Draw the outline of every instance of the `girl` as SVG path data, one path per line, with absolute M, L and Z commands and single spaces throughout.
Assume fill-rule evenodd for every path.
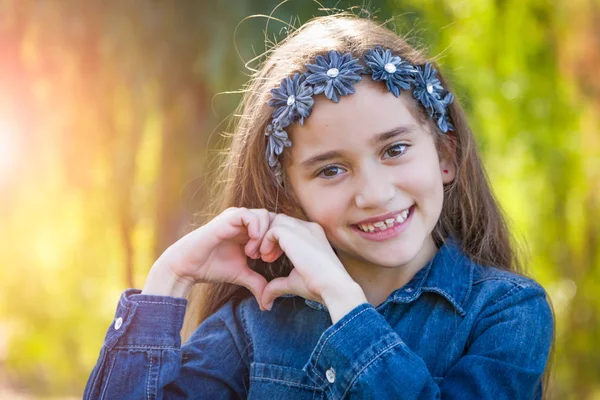
M 299 29 L 273 50 L 248 87 L 229 156 L 223 212 L 167 249 L 153 265 L 143 290 L 125 290 L 85 391 L 85 399 L 240 399 L 406 399 L 461 398 L 528 399 L 542 397 L 543 377 L 553 340 L 554 317 L 543 287 L 520 273 L 505 222 L 492 195 L 464 113 L 435 65 L 394 33 L 366 19 L 340 15 L 316 18 Z M 179 337 L 190 293 L 186 329 L 196 329 L 182 347 Z M 210 283 L 203 303 L 189 289 L 198 282 Z

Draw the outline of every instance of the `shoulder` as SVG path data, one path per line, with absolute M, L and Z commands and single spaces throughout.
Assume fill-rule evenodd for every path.
M 532 278 L 515 272 L 501 269 L 494 267 L 481 265 L 473 263 L 473 288 L 477 291 L 494 292 L 499 295 L 504 296 L 521 291 L 524 291 L 546 296 L 546 291 L 541 284 Z
M 551 330 L 554 318 L 549 296 L 543 286 L 534 279 L 514 272 L 493 267 L 474 264 L 473 273 L 473 282 L 471 304 L 477 312 L 479 321 L 484 320 L 488 322 L 495 320 L 499 322 L 509 319 L 514 321 L 519 320 L 532 328 L 536 325 L 542 330 Z
M 473 276 L 470 296 L 468 300 L 466 325 L 469 329 L 466 338 L 466 354 L 480 356 L 479 360 L 490 362 L 495 359 L 500 371 L 515 366 L 519 368 L 519 372 L 523 378 L 523 371 L 535 372 L 537 377 L 543 373 L 554 340 L 555 328 L 554 314 L 546 292 L 542 285 L 532 278 L 514 272 L 472 263 Z

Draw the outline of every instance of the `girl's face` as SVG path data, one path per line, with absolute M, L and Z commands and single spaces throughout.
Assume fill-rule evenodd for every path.
M 364 77 L 355 87 L 357 93 L 342 97 L 337 104 L 321 96 L 317 96 L 312 113 L 302 126 L 294 124 L 289 135 L 293 144 L 288 150 L 285 168 L 290 183 L 304 211 L 310 220 L 321 225 L 342 262 L 349 259 L 385 267 L 427 262 L 435 249 L 432 234 L 441 212 L 443 200 L 443 184 L 453 181 L 455 170 L 451 161 L 439 158 L 432 133 L 418 122 L 409 110 L 419 106 L 407 91 L 397 98 L 387 91 L 385 84 Z M 373 224 L 374 234 L 364 233 L 358 227 L 364 220 L 373 218 L 393 226 L 378 234 L 377 222 L 366 223 L 366 229 Z

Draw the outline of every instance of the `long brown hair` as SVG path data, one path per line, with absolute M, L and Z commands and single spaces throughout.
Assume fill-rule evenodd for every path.
M 296 72 L 305 72 L 305 64 L 313 62 L 316 56 L 333 49 L 360 59 L 366 51 L 380 45 L 415 65 L 421 65 L 428 61 L 435 65 L 423 52 L 414 48 L 394 32 L 371 20 L 347 14 L 337 14 L 313 19 L 303 25 L 276 46 L 268 51 L 268 55 L 247 84 L 244 96 L 236 112 L 238 119 L 234 124 L 230 145 L 224 155 L 218 175 L 215 199 L 219 199 L 209 216 L 213 216 L 230 207 L 262 208 L 306 219 L 291 189 L 284 179 L 282 184 L 277 183 L 265 160 L 266 139 L 264 133 L 273 111 L 266 103 L 270 96 L 269 91 L 278 86 L 282 79 Z M 457 172 L 455 180 L 446 186 L 442 214 L 432 234 L 438 245 L 451 236 L 459 239 L 464 251 L 474 262 L 522 274 L 521 265 L 504 217 L 491 191 L 489 182 L 477 152 L 476 145 L 464 111 L 456 99 L 449 107 L 450 118 L 455 128 L 451 135 L 442 134 L 420 108 L 419 120 L 429 125 L 430 131 L 435 132 L 438 151 L 454 153 Z M 246 297 L 251 295 L 247 289 L 228 283 L 196 284 L 188 297 L 189 303 L 182 332 L 183 341 L 187 340 L 200 323 L 233 297 Z M 289 260 L 284 256 L 272 264 L 248 258 L 249 266 L 269 279 L 290 274 L 291 269 Z M 451 89 L 437 66 L 439 78 L 445 88 Z M 549 361 L 544 377 L 544 395 L 548 384 Z

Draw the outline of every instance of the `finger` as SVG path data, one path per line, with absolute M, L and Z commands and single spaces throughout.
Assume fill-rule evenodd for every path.
M 270 216 L 268 211 L 264 209 L 253 209 L 252 212 L 258 217 L 260 225 L 260 233 L 259 237 L 248 242 L 245 249 L 248 256 L 254 259 L 260 258 L 260 253 L 259 248 L 265 235 L 268 230 L 270 226 Z
M 251 239 L 257 239 L 260 235 L 260 220 L 257 215 L 250 210 L 246 210 L 242 215 L 242 220 L 247 229 L 249 235 Z
M 272 223 L 272 222 L 278 214 L 274 212 L 269 211 L 268 214 L 269 212 L 269 222 Z
M 266 262 L 272 262 L 278 259 L 285 251 L 282 245 L 282 235 L 284 235 L 284 231 L 289 228 L 293 229 L 294 227 L 289 225 L 289 217 L 284 214 L 269 215 L 272 220 L 269 231 L 265 235 L 262 241 L 260 250 L 261 258 Z
M 261 301 L 265 308 L 265 309 L 270 310 L 272 307 L 274 300 L 279 297 L 286 294 L 294 294 L 289 281 L 288 277 L 279 277 L 270 281 L 263 290 L 262 295 Z
M 246 208 L 238 208 L 235 213 L 231 213 L 229 218 L 229 225 L 235 229 L 235 231 L 229 238 L 236 236 L 240 233 L 240 228 L 243 228 L 251 239 L 256 239 L 260 234 L 260 221 L 256 215 Z
M 281 228 L 271 225 L 270 229 L 266 233 L 262 241 L 259 252 L 263 256 L 268 256 L 276 250 L 276 247 L 280 247 L 279 243 L 280 233 Z
M 284 253 L 280 248 L 278 245 L 271 253 L 267 254 L 261 254 L 260 257 L 264 262 L 271 263 L 277 260 Z
M 262 250 L 259 250 L 259 254 L 261 259 L 266 262 L 273 262 L 279 258 L 284 252 L 278 242 L 274 244 L 265 245 L 265 247 L 268 247 L 268 253 L 262 252 Z M 265 240 L 264 238 L 263 243 L 266 241 L 266 234 L 265 236 Z
M 243 270 L 236 278 L 232 283 L 242 286 L 248 289 L 254 296 L 256 298 L 260 308 L 263 310 L 265 309 L 262 304 L 262 296 L 264 289 L 268 283 L 264 277 L 255 271 L 248 268 Z
M 256 250 L 260 243 L 259 239 L 263 234 L 264 224 L 262 219 L 259 213 L 256 212 L 258 211 L 250 208 L 249 212 L 256 216 L 258 223 L 258 237 L 255 238 L 249 234 L 249 241 L 245 244 L 244 249 L 246 255 L 251 258 L 256 259 Z
M 271 211 L 269 211 L 269 226 L 265 232 L 265 233 L 261 239 L 261 245 L 264 240 L 267 233 L 271 227 L 274 227 L 275 225 L 274 221 L 278 214 Z M 260 246 L 257 250 L 258 254 L 261 255 L 260 248 Z M 272 260 L 275 261 L 278 257 L 279 259 L 279 255 Z M 277 246 L 276 246 L 277 248 L 279 247 Z

